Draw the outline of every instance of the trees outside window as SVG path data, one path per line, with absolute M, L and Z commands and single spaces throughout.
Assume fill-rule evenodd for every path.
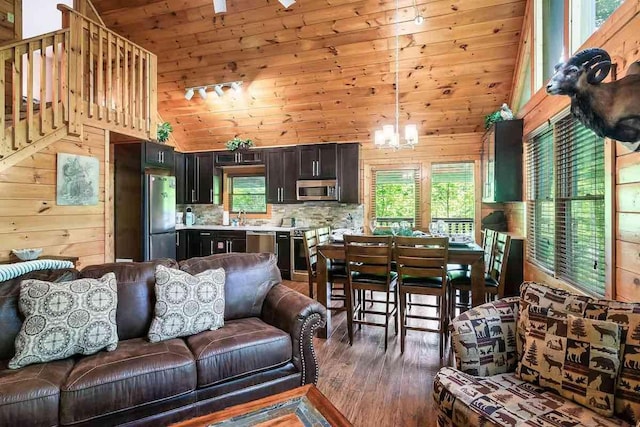
M 242 211 L 249 213 L 267 213 L 266 200 L 266 188 L 264 175 L 255 175 L 253 176 L 234 176 L 230 178 L 230 202 L 231 212 L 236 213 Z

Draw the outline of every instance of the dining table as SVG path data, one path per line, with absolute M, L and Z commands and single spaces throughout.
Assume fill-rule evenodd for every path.
M 467 244 L 453 245 L 449 246 L 449 263 L 454 264 L 469 265 L 471 272 L 471 282 L 472 304 L 473 307 L 483 304 L 485 301 L 485 272 L 484 251 L 482 247 L 475 243 L 465 243 Z M 327 308 L 331 292 L 328 281 L 328 260 L 340 260 L 344 261 L 346 257 L 344 243 L 338 242 L 332 242 L 317 246 L 318 259 L 317 262 L 317 301 Z M 325 339 L 330 336 L 332 331 L 331 318 L 331 310 L 327 310 L 327 318 L 325 326 L 318 329 L 317 337 Z

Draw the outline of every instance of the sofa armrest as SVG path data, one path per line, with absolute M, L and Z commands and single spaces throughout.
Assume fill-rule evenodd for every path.
M 302 373 L 302 385 L 309 383 L 317 383 L 318 375 L 318 365 L 313 344 L 313 337 L 316 329 L 324 325 L 326 321 L 326 308 L 316 301 L 302 294 L 283 285 L 279 284 L 273 287 L 267 295 L 262 308 L 262 320 L 289 333 L 291 337 L 293 346 L 293 363 Z
M 454 351 L 457 369 L 469 374 L 479 376 L 487 376 L 514 371 L 517 363 L 516 336 L 516 328 L 518 312 L 519 297 L 512 297 L 484 304 L 466 312 L 453 319 L 449 327 L 452 334 L 452 347 Z

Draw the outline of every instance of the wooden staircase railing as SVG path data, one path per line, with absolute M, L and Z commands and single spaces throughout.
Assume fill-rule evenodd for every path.
M 0 47 L 0 153 L 0 162 L 20 150 L 55 133 L 60 134 L 61 128 L 68 127 L 68 134 L 80 135 L 85 124 L 145 139 L 157 139 L 157 57 L 152 53 L 109 30 L 102 25 L 63 5 L 58 5 L 63 15 L 63 26 L 62 30 Z
M 56 132 L 66 122 L 65 115 L 67 99 L 67 81 L 66 50 L 69 43 L 69 29 L 64 29 L 56 32 L 10 44 L 0 47 L 0 85 L 2 92 L 0 99 L 0 159 L 5 157 L 35 141 Z

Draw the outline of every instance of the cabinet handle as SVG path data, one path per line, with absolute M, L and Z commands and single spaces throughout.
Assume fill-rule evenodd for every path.
M 160 152 L 161 156 L 161 163 L 164 163 L 164 159 L 165 161 L 164 156 L 165 158 L 164 154 L 164 151 L 162 151 Z
M 192 189 L 191 191 L 192 195 L 191 193 L 191 200 L 193 204 L 195 201 L 195 189 Z
M 316 161 L 313 161 L 312 166 L 312 176 L 316 177 Z
M 201 232 L 200 235 L 203 236 L 210 236 L 211 234 L 212 233 L 207 233 Z
M 280 202 L 284 202 L 284 189 L 282 186 L 280 189 Z
M 214 242 L 215 241 L 211 240 L 210 245 L 210 254 L 214 254 Z
M 337 186 L 337 200 L 340 201 L 341 187 L 339 186 Z
M 233 252 L 233 241 L 228 241 L 229 247 L 229 252 Z
M 161 162 L 161 152 L 160 150 L 157 154 L 157 159 L 160 164 Z
M 213 189 L 210 189 L 210 202 L 213 203 Z
M 195 182 L 196 192 L 199 196 L 200 190 L 199 186 L 200 184 L 200 164 L 199 157 L 196 157 L 196 173 Z

